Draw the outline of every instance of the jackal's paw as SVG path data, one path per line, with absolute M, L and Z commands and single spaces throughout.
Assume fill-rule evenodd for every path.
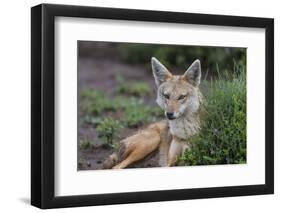
M 122 169 L 126 168 L 127 165 L 124 163 L 122 162 L 118 164 L 111 168 L 114 169 Z

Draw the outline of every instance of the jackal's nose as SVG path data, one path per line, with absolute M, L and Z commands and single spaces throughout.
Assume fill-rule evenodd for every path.
M 166 115 L 169 120 L 171 120 L 175 119 L 174 114 L 174 112 L 166 112 Z

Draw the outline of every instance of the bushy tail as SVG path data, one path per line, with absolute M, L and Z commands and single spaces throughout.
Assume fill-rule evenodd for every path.
M 112 154 L 105 159 L 102 165 L 102 169 L 110 169 L 115 165 L 116 165 L 118 161 L 118 157 L 117 153 L 114 153 Z
M 120 146 L 117 152 L 115 152 L 108 156 L 104 161 L 102 167 L 104 169 L 110 169 L 118 163 L 126 158 L 128 155 L 129 150 L 126 145 L 125 141 L 121 141 L 120 144 Z

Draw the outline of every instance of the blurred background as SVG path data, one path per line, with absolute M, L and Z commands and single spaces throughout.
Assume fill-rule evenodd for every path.
M 113 60 L 121 62 L 125 64 L 144 66 L 150 73 L 150 60 L 152 56 L 158 58 L 163 64 L 169 68 L 175 68 L 171 71 L 176 71 L 180 70 L 182 72 L 196 59 L 200 59 L 202 68 L 203 76 L 208 72 L 208 76 L 217 75 L 217 71 L 218 69 L 222 71 L 226 70 L 229 71 L 233 70 L 233 63 L 246 63 L 246 48 L 218 47 L 194 46 L 150 44 L 120 43 L 101 42 L 83 41 L 79 41 L 79 57 L 84 58 L 99 58 L 105 60 Z
M 225 113 L 228 121 L 232 115 L 229 111 L 238 107 L 232 106 L 228 97 L 234 97 L 232 89 L 236 86 L 246 89 L 245 74 L 244 80 L 235 85 L 231 84 L 231 89 L 227 82 L 231 82 L 245 72 L 246 62 L 246 48 L 166 45 L 158 44 L 117 43 L 109 42 L 78 41 L 78 64 L 79 120 L 78 159 L 78 170 L 100 169 L 103 160 L 118 148 L 120 140 L 132 134 L 151 123 L 164 118 L 164 114 L 155 102 L 156 94 L 156 89 L 152 73 L 150 61 L 152 56 L 157 58 L 161 62 L 174 74 L 183 74 L 195 59 L 200 59 L 202 70 L 202 79 L 201 90 L 205 96 L 213 97 L 226 101 L 219 107 L 223 106 L 229 110 Z M 196 147 L 196 153 L 188 153 L 183 160 L 183 165 L 220 164 L 245 162 L 246 158 L 246 134 L 234 132 L 232 137 L 239 135 L 237 143 L 242 143 L 242 147 L 235 144 L 231 149 L 229 144 L 225 144 L 226 148 L 219 146 L 215 149 L 204 145 L 204 141 L 198 142 L 201 148 Z M 151 153 L 146 159 L 131 166 L 133 168 L 158 166 L 158 153 Z M 230 94 L 226 97 L 217 98 L 217 95 L 207 93 L 217 90 L 217 84 Z M 225 137 L 218 136 L 219 132 L 207 137 L 205 132 L 204 137 L 214 140 L 221 144 L 220 140 L 229 140 Z M 208 120 L 220 119 L 224 115 L 216 114 Z M 246 105 L 246 94 L 243 93 L 242 102 Z M 246 117 L 242 117 L 241 123 L 246 124 Z M 207 107 L 224 111 L 212 105 Z M 236 152 L 243 152 L 242 156 L 236 156 Z M 223 129 L 225 123 L 217 124 Z M 205 150 L 201 157 L 201 150 Z M 219 154 L 214 157 L 212 153 Z M 223 148 L 225 153 L 220 153 Z

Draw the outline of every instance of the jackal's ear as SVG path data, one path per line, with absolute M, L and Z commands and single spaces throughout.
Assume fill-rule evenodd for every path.
M 197 86 L 199 86 L 201 78 L 201 66 L 200 59 L 199 61 L 198 59 L 194 61 L 187 70 L 182 77 L 192 84 L 192 85 Z
M 158 61 L 155 57 L 153 57 L 151 58 L 151 62 L 153 73 L 153 75 L 155 79 L 156 85 L 159 86 L 164 82 L 170 78 L 172 77 L 172 75 L 165 66 Z

